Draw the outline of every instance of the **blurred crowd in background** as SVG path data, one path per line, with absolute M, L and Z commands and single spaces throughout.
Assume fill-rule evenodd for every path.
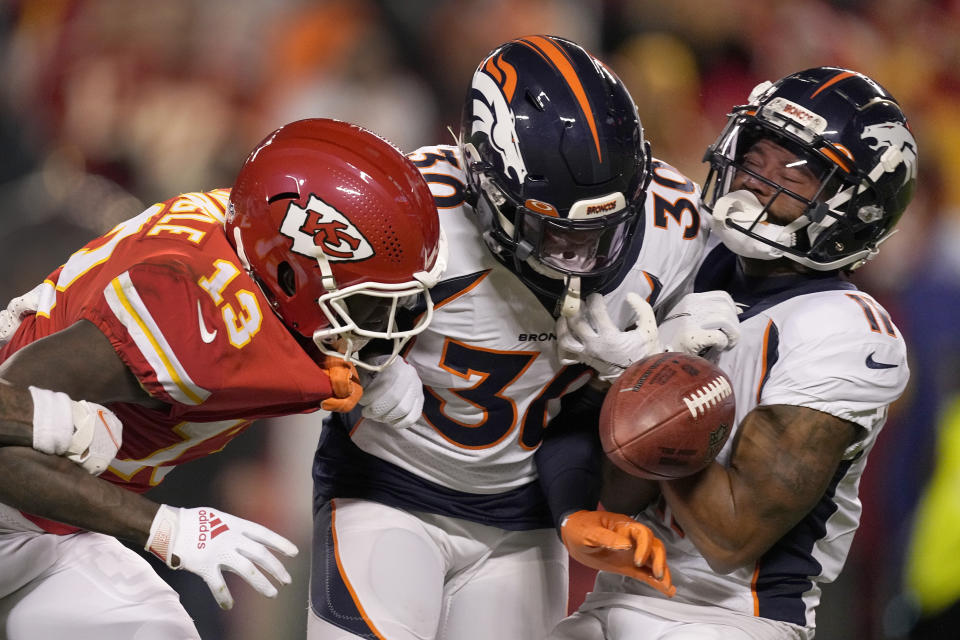
M 453 143 L 465 91 L 477 62 L 496 44 L 535 32 L 568 37 L 585 46 L 615 69 L 633 95 L 655 154 L 699 181 L 707 175 L 702 153 L 720 131 L 730 106 L 743 103 L 753 85 L 813 66 L 838 65 L 865 72 L 886 87 L 902 104 L 920 146 L 920 187 L 896 234 L 854 280 L 888 307 L 910 346 L 912 379 L 907 395 L 895 406 L 863 479 L 864 518 L 843 577 L 827 589 L 818 619 L 818 638 L 904 638 L 918 615 L 956 614 L 960 591 L 960 433 L 958 394 L 960 383 L 960 92 L 960 0 L 671 0 L 2 0 L 0 12 L 0 298 L 4 301 L 33 287 L 80 245 L 151 204 L 182 192 L 229 186 L 246 153 L 266 134 L 287 121 L 314 116 L 336 117 L 370 127 L 408 152 L 426 144 Z M 256 426 L 223 453 L 177 471 L 151 497 L 189 507 L 210 503 L 273 528 L 297 542 L 302 555 L 287 564 L 296 581 L 274 602 L 265 599 L 234 580 L 235 611 L 221 614 L 200 579 L 158 568 L 180 591 L 204 638 L 236 640 L 303 637 L 310 530 L 310 463 L 321 420 L 316 414 Z M 577 604 L 592 579 L 575 569 L 571 605 Z

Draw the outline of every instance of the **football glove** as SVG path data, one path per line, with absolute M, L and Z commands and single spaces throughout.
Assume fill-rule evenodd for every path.
M 20 324 L 20 319 L 17 317 L 7 309 L 2 309 L 0 312 L 0 346 L 6 344 L 14 335 Z
M 15 333 L 24 317 L 38 310 L 40 301 L 40 292 L 43 287 L 42 283 L 25 294 L 11 300 L 6 309 L 0 310 L 0 346 L 9 341 Z
M 356 368 L 353 364 L 337 356 L 327 355 L 324 360 L 323 367 L 327 372 L 330 379 L 333 396 L 321 402 L 321 408 L 331 412 L 348 412 L 355 407 L 363 392 Z
M 290 584 L 292 578 L 271 551 L 277 551 L 290 558 L 298 553 L 297 547 L 287 539 L 260 525 L 208 507 L 187 509 L 161 505 L 153 521 L 145 548 L 174 569 L 184 569 L 200 576 L 205 582 L 222 609 L 231 609 L 234 601 L 222 574 L 224 570 L 237 574 L 263 595 L 274 598 L 278 591 L 265 575 L 264 571 L 282 584 Z
M 398 357 L 381 371 L 364 371 L 360 374 L 363 385 L 363 394 L 359 402 L 363 407 L 362 415 L 366 418 L 387 424 L 398 429 L 404 429 L 414 425 L 421 416 L 424 402 L 424 392 L 422 383 L 415 367 L 402 358 Z M 371 364 L 380 364 L 391 357 L 386 355 L 371 359 Z
M 585 300 L 576 313 L 569 317 L 560 317 L 556 327 L 558 350 L 562 364 L 567 365 L 581 362 L 593 368 L 601 380 L 611 382 L 617 378 L 633 363 L 649 355 L 662 351 L 653 310 L 642 297 L 634 293 L 627 294 L 627 301 L 634 313 L 635 329 L 621 330 L 611 320 L 601 294 L 592 292 Z
M 99 475 L 108 467 L 122 444 L 122 423 L 112 412 L 100 405 L 83 401 L 72 401 L 66 394 L 31 386 L 29 390 L 33 400 L 33 448 L 48 454 L 64 455 L 93 475 Z
M 733 347 L 739 338 L 739 324 L 737 308 L 728 292 L 720 290 L 686 294 L 668 314 L 659 327 L 660 339 L 666 351 L 682 352 L 691 355 L 704 356 L 712 349 L 718 352 Z
M 643 582 L 669 597 L 675 596 L 676 590 L 672 583 L 663 543 L 655 537 L 649 528 L 625 515 L 603 511 L 579 510 L 565 517 L 560 527 L 561 537 L 571 557 L 584 565 L 593 569 L 617 573 Z

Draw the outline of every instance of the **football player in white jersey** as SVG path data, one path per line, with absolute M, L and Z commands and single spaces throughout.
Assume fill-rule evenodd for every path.
M 587 384 L 595 372 L 560 356 L 558 335 L 605 379 L 659 347 L 653 310 L 668 309 L 688 291 L 706 239 L 698 207 L 699 187 L 672 167 L 651 157 L 632 98 L 613 72 L 575 43 L 554 37 L 530 36 L 501 45 L 483 60 L 472 77 L 458 146 L 423 147 L 411 155 L 433 190 L 451 252 L 445 275 L 432 290 L 434 321 L 392 366 L 366 380 L 362 413 L 334 414 L 326 423 L 315 461 L 315 524 L 308 636 L 314 640 L 357 638 L 476 640 L 542 638 L 566 613 L 568 552 L 586 565 L 627 573 L 669 595 L 673 591 L 659 542 L 628 516 L 596 511 L 599 487 L 596 417 L 603 394 Z M 710 344 L 722 348 L 735 336 L 735 326 L 713 332 Z M 569 330 L 575 327 L 604 344 L 586 349 Z M 736 325 L 736 313 L 730 300 L 718 314 Z
M 734 348 L 719 354 L 719 364 L 735 383 L 738 426 L 714 463 L 693 477 L 656 484 L 611 471 L 603 492 L 605 506 L 634 513 L 665 541 L 677 595 L 669 601 L 639 581 L 602 571 L 582 607 L 550 634 L 551 640 L 623 640 L 637 637 L 742 640 L 748 639 L 813 638 L 821 584 L 835 579 L 841 570 L 859 522 L 858 482 L 891 403 L 903 392 L 909 377 L 904 339 L 880 303 L 848 282 L 843 273 L 861 266 L 891 234 L 913 194 L 917 173 L 917 146 L 898 103 L 883 88 L 862 73 L 822 66 L 757 86 L 746 105 L 734 109 L 727 125 L 707 154 L 711 165 L 703 202 L 715 225 L 707 254 L 697 276 L 696 289 L 726 288 L 740 308 L 741 336 Z

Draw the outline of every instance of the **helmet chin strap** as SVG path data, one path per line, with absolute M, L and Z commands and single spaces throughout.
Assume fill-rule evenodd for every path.
M 580 278 L 575 276 L 570 277 L 565 291 L 560 311 L 562 316 L 570 318 L 575 315 L 579 311 L 581 304 L 581 297 Z
M 339 289 L 328 258 L 322 249 L 318 249 L 315 256 L 320 269 L 322 286 L 330 293 Z
M 314 342 L 323 349 L 321 343 L 328 346 L 329 350 L 323 351 L 329 355 L 335 354 L 350 362 L 350 356 L 356 353 L 366 344 L 367 340 L 355 335 L 349 331 L 324 337 L 319 339 L 314 334 Z M 327 292 L 335 292 L 338 288 L 329 260 L 324 252 L 318 248 L 314 256 L 317 261 L 321 276 L 321 284 Z M 328 318 L 333 321 L 328 312 Z
M 811 222 L 806 216 L 801 216 L 787 225 L 779 225 L 767 222 L 761 218 L 763 206 L 752 192 L 745 190 L 737 190 L 718 198 L 712 212 L 712 230 L 732 252 L 743 257 L 765 260 L 772 260 L 790 256 L 779 249 L 749 236 L 736 227 L 749 228 L 752 233 L 763 238 L 787 247 L 796 245 L 796 232 Z
M 566 317 L 570 317 L 576 314 L 580 307 L 581 301 L 581 278 L 578 276 L 569 276 L 553 269 L 529 257 L 524 261 L 530 268 L 539 274 L 546 277 L 557 280 L 566 280 L 566 285 L 560 307 L 560 314 Z

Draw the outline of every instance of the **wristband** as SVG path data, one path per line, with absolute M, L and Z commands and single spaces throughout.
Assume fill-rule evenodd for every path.
M 179 510 L 161 504 L 152 522 L 149 535 L 144 549 L 152 553 L 173 569 L 179 568 L 179 558 L 174 565 L 174 558 L 171 553 L 172 542 L 177 532 L 179 520 Z
M 74 434 L 73 402 L 67 394 L 31 386 L 28 388 L 31 394 L 34 408 L 33 417 L 33 448 L 42 452 L 55 455 L 60 455 L 67 451 Z

